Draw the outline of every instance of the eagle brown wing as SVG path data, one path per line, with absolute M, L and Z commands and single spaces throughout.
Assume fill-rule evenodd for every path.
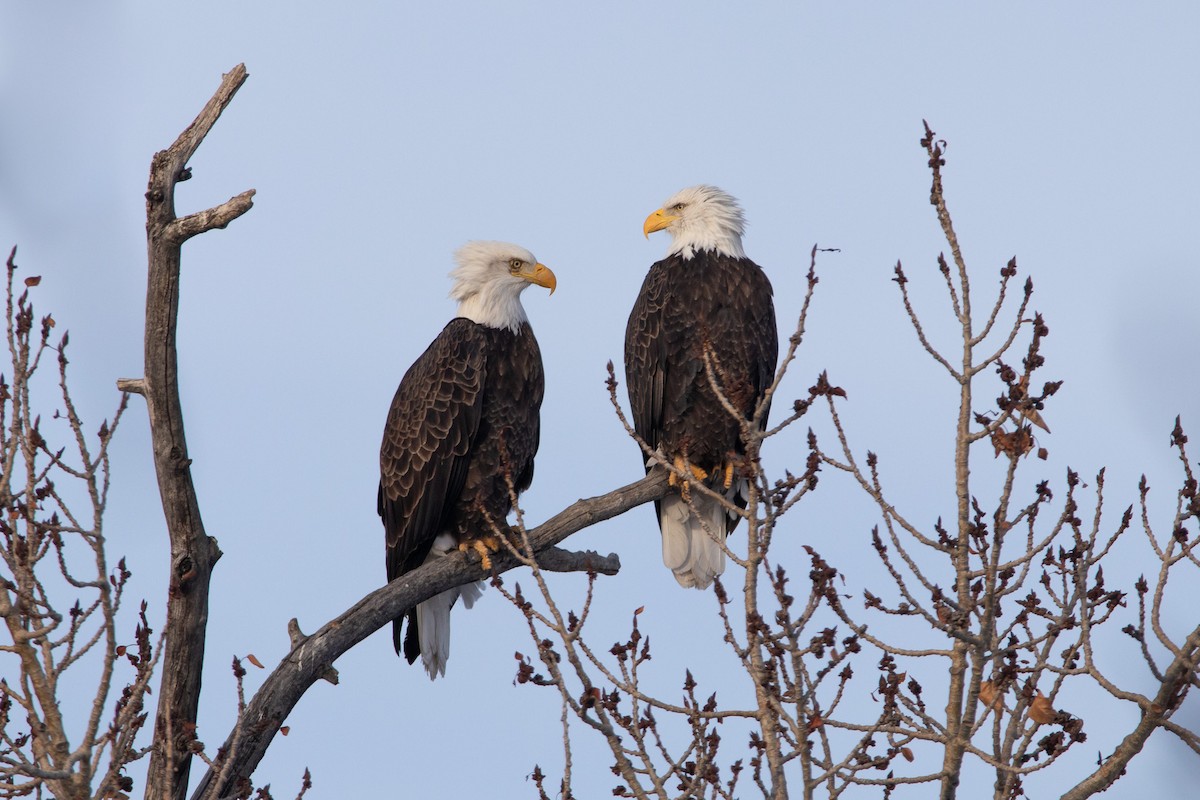
M 668 361 L 664 354 L 663 317 L 668 303 L 667 272 L 663 262 L 657 262 L 649 271 L 628 320 L 625 341 L 625 363 L 626 383 L 634 429 L 652 450 L 658 449 L 662 425 L 663 397 Z
M 386 529 L 387 573 L 389 582 L 423 563 L 446 517 L 459 497 L 467 475 L 472 444 L 479 429 L 484 393 L 486 349 L 475 324 L 459 317 L 451 321 L 405 374 L 396 392 L 387 418 L 380 454 L 381 476 L 378 495 L 378 510 Z
M 777 327 L 773 299 L 773 289 L 765 273 L 751 262 L 751 268 L 743 271 L 743 278 L 735 292 L 738 298 L 737 304 L 746 336 L 738 344 L 731 357 L 735 362 L 740 361 L 745 364 L 753 394 L 753 402 L 748 408 L 749 414 L 762 398 L 774 380 L 779 351 Z M 766 430 L 768 415 L 764 414 L 759 429 Z

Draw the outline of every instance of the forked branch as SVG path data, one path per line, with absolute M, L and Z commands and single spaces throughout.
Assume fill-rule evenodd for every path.
M 244 65 L 239 65 L 224 76 L 219 88 L 197 117 L 170 147 L 153 156 L 147 193 L 148 278 L 145 338 L 145 376 L 141 380 L 119 381 L 118 386 L 145 396 L 150 421 L 154 461 L 171 547 L 171 559 L 161 685 L 146 792 L 146 798 L 180 800 L 185 797 L 191 756 L 188 745 L 197 715 L 204 652 L 210 573 L 220 554 L 215 540 L 206 536 L 191 475 L 179 392 L 176 338 L 182 243 L 192 236 L 227 225 L 252 207 L 253 189 L 242 193 L 220 206 L 178 219 L 174 201 L 176 184 L 191 177 L 187 163 L 248 76 Z

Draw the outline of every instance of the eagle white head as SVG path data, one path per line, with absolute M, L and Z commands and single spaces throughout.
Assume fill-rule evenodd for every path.
M 551 295 L 556 287 L 556 277 L 550 269 L 537 261 L 533 254 L 524 248 L 510 243 L 490 241 L 471 241 L 459 248 L 454 255 L 458 265 L 449 275 L 454 282 L 449 296 L 459 303 L 457 315 L 487 326 L 515 331 L 528 320 L 520 300 L 520 293 L 532 283 L 550 289 Z
M 724 255 L 739 258 L 745 257 L 741 241 L 745 226 L 744 214 L 736 199 L 721 189 L 708 185 L 699 185 L 681 190 L 667 200 L 662 207 L 648 216 L 643 229 L 646 236 L 653 232 L 666 229 L 673 240 L 667 255 L 679 254 L 685 259 L 691 259 L 698 251 L 713 250 Z

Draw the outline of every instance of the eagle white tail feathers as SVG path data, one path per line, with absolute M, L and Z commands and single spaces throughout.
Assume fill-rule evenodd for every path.
M 475 582 L 448 590 L 417 605 L 416 610 L 418 637 L 423 665 L 431 680 L 444 675 L 449 654 L 450 636 L 450 612 L 455 603 L 461 598 L 465 608 L 470 609 L 482 594 L 485 587 L 482 582 Z M 424 563 L 443 556 L 457 548 L 453 537 L 442 533 L 436 540 Z
M 465 607 L 469 610 L 482 594 L 484 586 L 480 581 L 448 590 L 418 605 L 416 609 L 419 639 L 422 662 L 431 679 L 444 675 L 449 653 L 450 635 L 450 612 L 456 601 L 461 598 Z
M 664 564 L 672 570 L 678 583 L 685 588 L 707 589 L 715 576 L 723 573 L 726 559 L 724 551 L 716 537 L 723 541 L 726 535 L 727 511 L 718 500 L 695 492 L 691 493 L 691 506 L 677 494 L 671 492 L 660 503 L 660 523 Z

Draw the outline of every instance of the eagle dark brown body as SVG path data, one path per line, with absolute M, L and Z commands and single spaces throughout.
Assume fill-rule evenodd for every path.
M 764 272 L 752 261 L 704 250 L 688 260 L 676 253 L 652 265 L 628 321 L 625 350 L 626 377 L 635 431 L 654 449 L 661 447 L 669 461 L 682 455 L 693 465 L 712 473 L 744 452 L 739 421 L 730 415 L 711 388 L 703 356 L 707 342 L 718 366 L 718 380 L 728 401 L 746 418 L 752 416 L 756 405 L 773 378 L 778 349 L 771 285 Z
M 393 399 L 383 436 L 378 506 L 386 531 L 388 581 L 421 566 L 439 534 L 449 533 L 457 544 L 492 534 L 493 526 L 503 529 L 512 504 L 505 473 L 509 474 L 518 493 L 530 486 L 540 430 L 539 414 L 545 387 L 540 349 L 528 323 L 522 323 L 515 333 L 505 328 L 493 328 L 462 318 L 453 319 L 405 374 Z M 393 644 L 411 663 L 421 654 L 416 609 L 409 613 L 407 636 L 401 639 L 402 619 L 394 621 Z

